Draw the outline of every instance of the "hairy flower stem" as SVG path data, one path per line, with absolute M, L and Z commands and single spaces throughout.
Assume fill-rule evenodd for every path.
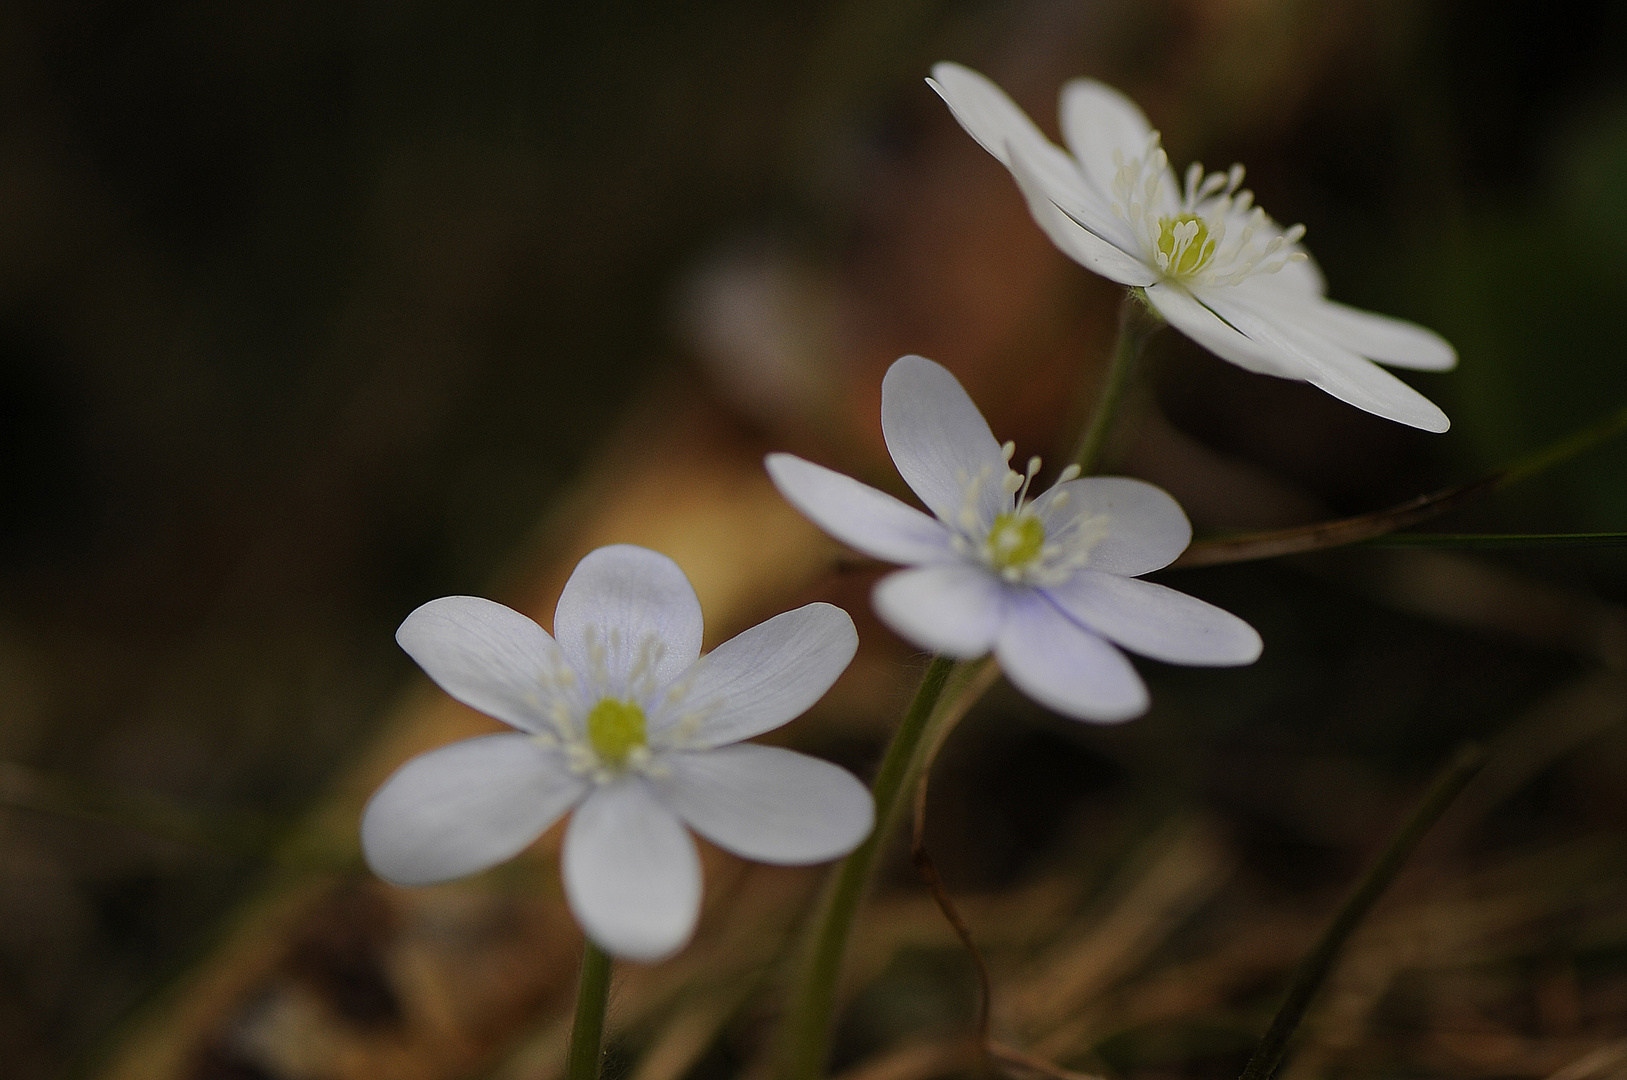
M 1346 941 L 1391 884 L 1419 842 L 1483 765 L 1486 756 L 1479 746 L 1471 744 L 1460 749 L 1437 776 L 1426 796 L 1412 813 L 1346 899 L 1311 952 L 1301 961 L 1284 1003 L 1242 1072 L 1240 1080 L 1270 1080 L 1282 1063 L 1289 1042 Z
M 876 811 L 875 825 L 869 837 L 842 862 L 815 912 L 810 946 L 785 1022 L 780 1080 L 818 1080 L 824 1073 L 834 1016 L 837 984 L 849 934 L 879 853 L 895 827 L 911 775 L 919 765 L 920 753 L 937 705 L 956 663 L 947 657 L 933 657 L 917 691 L 884 756 L 872 788 Z M 573 1074 L 570 1080 L 587 1080 Z
M 1140 290 L 1128 291 L 1120 307 L 1118 336 L 1111 362 L 1092 416 L 1077 445 L 1072 459 L 1084 475 L 1093 475 L 1098 468 L 1120 401 L 1136 362 L 1150 337 L 1164 324 L 1164 320 L 1149 306 Z
M 602 1041 L 611 980 L 612 958 L 589 939 L 585 940 L 575 1016 L 569 1045 L 566 1080 L 598 1080 L 602 1057 Z

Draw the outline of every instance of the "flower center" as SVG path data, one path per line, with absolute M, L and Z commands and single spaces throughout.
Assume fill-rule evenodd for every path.
M 646 745 L 646 719 L 643 710 L 637 704 L 606 697 L 598 702 L 586 716 L 586 729 L 589 743 L 604 764 L 621 767 L 633 751 Z
M 1182 277 L 1197 272 L 1210 262 L 1217 246 L 1205 221 L 1194 213 L 1185 213 L 1172 217 L 1167 216 L 1158 218 L 1158 232 L 1155 246 L 1159 256 L 1160 269 L 1169 276 Z
M 996 571 L 1018 570 L 1035 561 L 1042 553 L 1046 536 L 1044 527 L 1038 518 L 1031 514 L 1008 512 L 997 516 L 988 533 L 986 542 L 990 563 Z

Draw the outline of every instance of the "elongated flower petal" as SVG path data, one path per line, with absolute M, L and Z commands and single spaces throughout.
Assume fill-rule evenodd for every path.
M 1005 591 L 990 572 L 979 566 L 963 563 L 899 571 L 879 581 L 872 597 L 877 614 L 899 635 L 925 650 L 969 660 L 987 653 L 994 644 L 1005 615 Z
M 1303 378 L 1341 400 L 1376 415 L 1427 431 L 1440 432 L 1447 430 L 1451 423 L 1440 409 L 1412 387 L 1347 348 L 1317 334 L 1279 305 L 1265 312 L 1241 289 L 1205 291 L 1204 300 L 1214 311 L 1253 340 L 1294 357 L 1304 369 Z M 1315 305 L 1326 301 L 1308 301 Z
M 1262 645 L 1258 632 L 1238 617 L 1198 599 L 1151 582 L 1086 570 L 1060 585 L 1044 591 L 1069 616 L 1099 634 L 1136 653 L 1165 662 L 1201 666 L 1231 666 L 1251 663 L 1259 657 Z
M 893 562 L 922 563 L 953 558 L 948 532 L 940 522 L 891 496 L 840 473 L 789 454 L 775 452 L 764 459 L 768 472 L 783 496 L 829 535 L 870 556 Z
M 719 846 L 745 858 L 778 865 L 800 865 L 828 860 L 848 853 L 869 834 L 874 820 L 873 802 L 868 791 L 850 773 L 830 763 L 785 749 L 742 743 L 699 754 L 672 754 L 664 760 L 671 773 L 652 781 L 663 798 L 692 829 Z
M 581 560 L 562 591 L 555 613 L 555 637 L 579 674 L 592 678 L 598 670 L 608 674 L 610 693 L 627 695 L 626 679 L 644 663 L 648 681 L 658 686 L 667 684 L 687 669 L 700 654 L 703 626 L 700 604 L 686 576 L 673 560 L 657 552 L 631 545 L 612 545 L 595 550 Z
M 553 638 L 532 620 L 505 606 L 478 597 L 452 596 L 431 601 L 414 610 L 398 628 L 396 641 L 442 689 L 461 702 L 524 731 L 540 732 L 546 729 L 545 709 L 552 697 L 546 688 L 563 663 L 563 657 Z
M 587 793 L 587 785 L 567 769 L 557 754 L 521 734 L 501 734 L 465 740 L 417 756 L 399 768 L 371 798 L 363 815 L 361 833 L 366 861 L 379 876 L 399 884 L 413 885 L 453 879 L 484 870 L 519 853 Z
M 1304 380 L 1306 370 L 1303 364 L 1279 350 L 1253 340 L 1225 320 L 1181 286 L 1160 283 L 1145 289 L 1148 302 L 1174 327 L 1214 354 L 1251 372 L 1298 380 Z
M 953 62 L 940 62 L 933 67 L 928 83 L 946 103 L 964 130 L 1001 163 L 1009 166 L 1008 145 L 1023 151 L 1030 161 L 1031 168 L 1053 183 L 1080 185 L 1083 179 L 1073 161 L 1038 129 L 1024 111 L 999 87 L 980 73 Z
M 1085 566 L 1112 574 L 1136 576 L 1162 568 L 1174 560 L 1190 542 L 1192 527 L 1178 503 L 1166 492 L 1152 484 L 1130 478 L 1092 476 L 1056 485 L 1034 503 L 1048 537 L 1065 536 L 1075 531 L 1093 539 Z
M 562 861 L 565 890 L 572 912 L 589 937 L 615 955 L 633 960 L 654 961 L 674 953 L 688 941 L 699 915 L 702 873 L 693 842 L 673 812 L 660 803 L 642 778 L 630 775 L 595 789 L 572 817 L 565 839 Z
M 1143 153 L 1152 129 L 1145 115 L 1138 106 L 1122 93 L 1096 80 L 1074 79 L 1063 86 L 1060 99 L 1059 120 L 1065 143 L 1088 181 L 1105 197 L 1111 198 L 1119 165 L 1113 160 L 1116 151 L 1122 160 L 1138 157 Z
M 843 610 L 827 603 L 814 603 L 779 615 L 739 634 L 699 660 L 694 669 L 676 682 L 672 695 L 678 698 L 667 716 L 659 717 L 660 730 L 692 724 L 692 730 L 680 732 L 682 749 L 723 746 L 777 728 L 803 713 L 822 697 L 849 664 L 857 648 L 857 634 L 850 616 Z
M 943 521 L 963 528 L 967 515 L 984 528 L 1011 500 L 1001 484 L 1008 470 L 1000 445 L 957 379 L 943 367 L 920 356 L 906 356 L 893 363 L 884 378 L 882 392 L 882 427 L 888 449 L 902 477 L 924 504 Z
M 1108 642 L 1075 624 L 1037 590 L 1013 595 L 995 652 L 1002 668 L 1016 686 L 1033 699 L 1065 715 L 1094 722 L 1109 723 L 1130 719 L 1145 711 L 1149 702 L 1144 684 L 1127 659 Z
M 1032 216 L 1051 241 L 1065 254 L 1088 269 L 1121 284 L 1134 287 L 1146 286 L 1158 281 L 1158 273 L 1140 259 L 1128 253 L 1111 238 L 1124 231 L 1106 208 L 1094 206 L 1094 200 L 1071 198 L 1064 194 L 1050 195 L 1032 169 L 1032 163 L 1024 152 L 1012 147 L 1010 168 L 1028 204 Z
M 1320 303 L 1296 307 L 1296 311 L 1308 326 L 1331 340 L 1368 359 L 1391 366 L 1424 371 L 1443 371 L 1452 369 L 1457 363 L 1457 351 L 1438 334 L 1414 323 L 1347 306 L 1333 301 L 1324 300 Z

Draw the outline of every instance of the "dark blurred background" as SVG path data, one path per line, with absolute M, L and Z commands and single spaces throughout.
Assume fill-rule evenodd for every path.
M 1245 162 L 1261 203 L 1281 221 L 1302 221 L 1336 298 L 1430 324 L 1459 346 L 1461 369 L 1414 380 L 1454 418 L 1445 437 L 1399 431 L 1309 391 L 1231 369 L 1166 332 L 1142 369 L 1143 435 L 1120 441 L 1118 466 L 1176 491 L 1202 531 L 1288 524 L 1373 509 L 1505 463 L 1627 403 L 1627 11 L 1620 4 L 1241 0 L 616 4 L 13 2 L 0 7 L 0 802 L 0 1074 L 32 1080 L 115 1059 L 129 1017 L 208 953 L 263 875 L 254 839 L 294 822 L 354 762 L 413 673 L 391 632 L 416 603 L 525 576 L 558 498 L 612 439 L 632 469 L 680 401 L 706 403 L 702 426 L 730 431 L 742 462 L 784 444 L 884 479 L 872 404 L 885 362 L 915 350 L 954 365 L 1004 432 L 1059 446 L 1078 381 L 1111 340 L 1112 291 L 1046 249 L 1004 173 L 961 134 L 921 80 L 935 59 L 958 59 L 990 72 L 1053 130 L 1055 90 L 1076 73 L 1110 79 L 1143 102 L 1176 161 Z M 1460 737 L 1496 737 L 1553 690 L 1625 659 L 1615 607 L 1627 586 L 1620 549 L 1412 558 L 1402 551 L 1164 576 L 1260 626 L 1268 648 L 1257 668 L 1227 675 L 1146 666 L 1159 708 L 1128 728 L 1077 730 L 999 691 L 947 751 L 935 835 L 952 886 L 999 892 L 1093 837 L 1177 808 L 1217 820 L 1249 881 L 1221 921 L 1269 894 L 1323 910 L 1424 779 Z M 1585 761 L 1560 753 L 1482 825 L 1481 848 L 1626 836 L 1627 743 L 1603 721 Z M 1612 445 L 1462 512 L 1441 528 L 1514 531 L 1627 530 L 1627 446 Z M 1612 989 L 1596 1001 L 1572 986 L 1571 1027 L 1602 1043 L 1627 1036 L 1627 911 L 1613 892 L 1592 923 L 1566 908 L 1541 907 L 1552 949 L 1498 954 L 1521 972 L 1591 962 Z M 893 967 L 857 1000 L 840 1052 L 849 1066 L 915 1028 L 962 1015 L 965 971 L 949 948 Z M 1143 1075 L 1226 1072 L 1247 1048 L 1210 1022 L 1195 1035 L 1097 1041 L 1078 1066 Z M 352 1076 L 318 1056 L 305 1072 L 238 1055 L 204 1077 Z M 839 725 L 820 747 L 864 770 L 885 730 Z M 1242 1029 L 1268 1016 L 1270 982 L 1240 990 Z M 1541 1075 L 1547 1065 L 1491 1058 L 1465 1075 Z M 1486 1012 L 1524 1038 L 1541 1004 Z M 718 1076 L 740 1065 L 725 1046 L 701 1063 Z M 769 330 L 730 329 L 768 304 Z M 860 608 L 867 582 L 830 586 Z M 1453 1072 L 1427 1054 L 1406 1067 Z

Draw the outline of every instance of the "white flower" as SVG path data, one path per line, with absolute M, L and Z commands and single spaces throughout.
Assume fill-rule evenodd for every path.
M 867 789 L 841 767 L 787 750 L 739 741 L 781 726 L 813 705 L 848 665 L 858 644 L 851 618 L 838 607 L 817 603 L 778 615 L 701 656 L 702 616 L 693 588 L 673 560 L 644 548 L 621 544 L 593 551 L 579 563 L 557 602 L 553 637 L 520 613 L 488 600 L 458 595 L 431 601 L 410 614 L 396 634 L 401 647 L 451 696 L 519 730 L 457 742 L 410 759 L 373 795 L 360 826 L 366 861 L 380 876 L 400 884 L 424 884 L 468 875 L 513 857 L 573 807 L 561 857 L 565 892 L 572 911 L 587 934 L 609 953 L 652 961 L 680 949 L 695 928 L 701 897 L 700 862 L 684 824 L 727 851 L 758 861 L 790 865 L 830 860 L 855 848 L 873 827 L 873 805 Z
M 1166 663 L 1221 666 L 1251 663 L 1260 654 L 1261 638 L 1248 624 L 1227 612 L 1161 585 L 1134 579 L 1169 564 L 1190 541 L 1190 525 L 1176 501 L 1154 485 L 1123 477 L 1078 477 L 1078 467 L 1068 467 L 1051 489 L 1031 500 L 1027 496 L 1040 459 L 1031 458 L 1023 475 L 1009 470 L 1014 444 L 997 444 L 984 419 L 954 376 L 930 359 L 909 355 L 892 364 L 883 382 L 881 426 L 899 473 L 936 519 L 849 477 L 788 454 L 770 454 L 766 468 L 784 496 L 830 535 L 876 558 L 914 566 L 880 580 L 872 596 L 880 618 L 910 642 L 937 653 L 967 659 L 993 651 L 1010 680 L 1034 699 L 1072 717 L 1103 722 L 1126 720 L 1147 709 L 1147 691 L 1133 667 L 1112 643 Z
M 1428 431 L 1445 431 L 1450 421 L 1431 401 L 1370 361 L 1417 370 L 1438 371 L 1453 368 L 1458 357 L 1450 344 L 1424 327 L 1338 304 L 1325 298 L 1325 280 L 1299 244 L 1304 226 L 1283 229 L 1252 202 L 1252 193 L 1240 188 L 1244 168 L 1208 174 L 1195 162 L 1179 184 L 1155 132 L 1137 106 L 1118 91 L 1093 80 L 1073 79 L 1061 91 L 1060 124 L 1069 151 L 1054 146 L 1007 95 L 986 77 L 955 63 L 938 63 L 929 81 L 965 129 L 1013 172 L 1039 225 L 1065 254 L 1098 274 L 1145 292 L 1146 300 L 1170 323 L 1216 355 L 1251 371 L 1308 382 L 1365 411 Z

